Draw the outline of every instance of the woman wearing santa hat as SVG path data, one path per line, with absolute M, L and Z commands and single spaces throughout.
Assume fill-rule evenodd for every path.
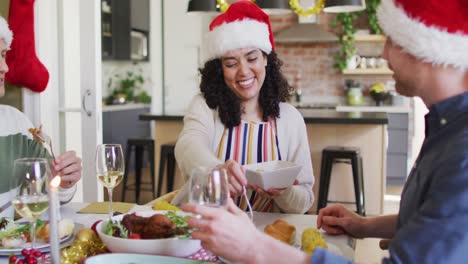
M 250 200 L 254 211 L 280 211 L 290 213 L 306 213 L 311 207 L 314 200 L 312 189 L 314 180 L 305 124 L 302 116 L 294 107 L 286 103 L 291 89 L 280 69 L 282 64 L 274 50 L 274 42 L 269 17 L 255 4 L 249 1 L 240 1 L 230 5 L 226 12 L 218 16 L 212 21 L 204 43 L 204 68 L 200 70 L 201 75 L 200 94 L 194 97 L 184 118 L 184 127 L 176 144 L 175 151 L 177 162 L 185 175 L 189 175 L 196 166 L 214 167 L 222 165 L 228 172 L 231 195 L 239 197 L 238 202 L 239 206 L 244 209 Z M 295 184 L 287 188 L 263 190 L 257 186 L 250 186 L 246 179 L 243 165 L 270 161 L 275 160 L 287 160 L 303 166 Z M 176 205 L 187 201 L 188 189 L 186 184 L 173 201 Z M 242 197 L 243 186 L 247 186 L 249 201 Z
M 420 97 L 429 109 L 426 119 L 426 136 L 422 148 L 405 185 L 402 195 L 398 214 L 374 217 L 362 217 L 339 205 L 333 205 L 320 210 L 316 226 L 331 234 L 346 234 L 356 238 L 371 237 L 392 239 L 389 245 L 389 256 L 383 259 L 381 263 L 466 263 L 468 244 L 468 60 L 468 0 L 382 0 L 378 13 L 379 24 L 388 36 L 383 53 L 393 71 L 397 91 L 403 95 Z M 350 261 L 321 248 L 316 248 L 311 257 L 266 236 L 253 226 L 246 215 L 230 203 L 227 211 L 196 205 L 184 205 L 183 210 L 203 216 L 202 219 L 190 219 L 189 224 L 197 229 L 191 236 L 201 240 L 204 247 L 216 254 L 234 262 L 249 263 L 350 263 Z
M 27 117 L 21 112 L 10 106 L 0 104 L 0 149 L 1 153 L 0 158 L 0 201 L 6 201 L 10 200 L 11 195 L 9 183 L 9 179 L 13 174 L 13 164 L 15 159 L 30 157 L 46 158 L 51 159 L 50 155 L 42 145 L 34 140 L 31 134 L 28 130 L 34 127 Z M 81 179 L 81 159 L 77 157 L 74 151 L 68 151 L 57 157 L 53 163 L 53 169 L 62 176 L 60 199 L 63 203 L 71 200 L 76 190 L 76 183 Z M 0 16 L 0 98 L 5 94 L 5 76 L 10 68 L 6 63 L 6 59 L 9 48 L 13 38 L 13 34 L 4 18 Z M 13 216 L 13 210 L 10 208 L 0 213 L 4 216 Z

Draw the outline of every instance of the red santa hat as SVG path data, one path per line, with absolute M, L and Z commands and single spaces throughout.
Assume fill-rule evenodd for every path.
M 468 69 L 468 0 L 382 0 L 377 12 L 379 23 L 384 32 L 392 39 L 392 41 L 400 46 L 407 52 L 425 61 L 438 65 L 450 66 L 462 69 Z
M 232 3 L 225 13 L 218 15 L 211 23 L 209 27 L 210 31 L 206 35 L 204 43 L 203 61 L 205 62 L 222 56 L 225 52 L 239 48 L 252 47 L 258 48 L 268 54 L 274 49 L 274 41 L 269 18 L 267 14 L 262 11 L 257 5 L 249 1 L 245 0 Z
M 6 21 L 3 17 L 0 16 L 0 39 L 3 39 L 6 43 L 7 48 L 9 48 L 12 41 L 13 35 L 11 30 L 10 30 Z

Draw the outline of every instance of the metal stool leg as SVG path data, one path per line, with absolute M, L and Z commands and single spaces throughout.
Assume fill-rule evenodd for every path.
M 129 177 L 129 168 L 131 155 L 132 147 L 131 145 L 127 143 L 126 155 L 125 160 L 125 169 L 123 183 L 122 193 L 122 197 L 121 201 L 124 202 L 125 200 L 126 189 L 128 177 Z
M 166 155 L 166 150 L 164 146 L 162 146 L 161 149 L 160 153 L 159 170 L 158 180 L 157 193 L 157 197 L 160 197 L 161 193 L 163 180 L 164 176 Z
M 358 214 L 363 215 L 363 194 L 361 189 L 362 185 L 361 172 L 359 168 L 359 158 L 358 156 L 354 156 L 353 155 L 351 164 L 352 166 L 352 170 L 354 186 L 355 196 L 356 205 Z
M 324 208 L 327 206 L 328 202 L 328 198 L 330 185 L 332 172 L 333 164 L 334 160 L 333 157 L 328 157 L 325 164 L 325 172 L 327 176 L 325 178 L 325 183 L 324 194 L 323 192 L 324 196 L 322 207 L 323 206 L 322 208 Z
M 169 152 L 167 160 L 168 159 L 167 178 L 167 185 L 166 187 L 167 193 L 173 191 L 175 174 L 175 163 L 176 163 L 174 154 Z
M 155 165 L 154 144 L 151 144 L 148 151 L 149 151 L 150 164 L 151 170 L 151 187 L 153 195 L 153 199 L 156 198 L 155 185 Z
M 330 182 L 331 172 L 332 161 L 331 159 L 332 157 L 325 152 L 324 151 L 322 155 L 321 170 L 320 176 L 319 195 L 319 199 L 317 209 L 317 213 L 318 213 L 320 209 L 326 207 L 328 198 L 328 190 Z
M 141 146 L 136 146 L 135 155 L 135 195 L 137 205 L 139 201 L 141 183 L 143 160 L 143 147 Z

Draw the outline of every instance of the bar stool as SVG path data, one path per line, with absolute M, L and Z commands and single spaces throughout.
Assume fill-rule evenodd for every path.
M 365 203 L 362 158 L 360 154 L 360 149 L 356 147 L 326 147 L 322 152 L 322 157 L 320 179 L 319 193 L 317 213 L 322 208 L 327 206 L 330 181 L 332 169 L 334 163 L 347 163 L 352 165 L 352 173 L 354 185 L 355 198 L 355 202 L 340 202 L 343 203 L 355 203 L 357 208 L 357 213 L 364 216 L 365 214 Z
M 158 184 L 157 197 L 160 197 L 164 175 L 165 166 L 167 162 L 166 194 L 173 191 L 175 174 L 175 165 L 176 163 L 174 151 L 175 147 L 175 143 L 169 143 L 161 145 L 160 152 L 160 163 L 159 169 Z
M 127 139 L 127 145 L 125 161 L 125 172 L 123 182 L 122 201 L 126 200 L 125 199 L 125 194 L 127 190 L 135 190 L 136 203 L 140 202 L 139 201 L 140 191 L 152 191 L 154 200 L 155 196 L 155 169 L 154 146 L 154 139 Z M 150 163 L 151 177 L 151 182 L 142 182 L 141 175 L 143 164 L 144 152 L 146 151 L 148 154 L 148 159 Z M 127 185 L 130 161 L 132 152 L 133 150 L 135 154 L 135 183 Z M 151 189 L 140 187 L 144 184 L 151 184 Z

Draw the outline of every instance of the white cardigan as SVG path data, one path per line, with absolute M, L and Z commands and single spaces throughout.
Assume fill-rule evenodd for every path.
M 282 159 L 303 165 L 301 172 L 297 179 L 300 184 L 289 187 L 279 196 L 274 199 L 275 205 L 285 213 L 304 213 L 312 207 L 314 199 L 312 188 L 314 181 L 311 159 L 305 124 L 302 115 L 291 105 L 284 103 L 280 103 L 280 117 L 276 119 L 278 141 Z M 175 148 L 175 154 L 177 163 L 187 181 L 191 170 L 199 166 L 214 167 L 225 162 L 218 159 L 216 155 L 217 149 L 225 128 L 220 119 L 217 110 L 210 109 L 202 95 L 199 94 L 194 97 L 189 106 L 187 113 L 184 118 L 184 127 L 178 138 Z M 178 205 L 187 202 L 188 198 L 188 183 L 186 183 L 178 194 L 171 203 Z

